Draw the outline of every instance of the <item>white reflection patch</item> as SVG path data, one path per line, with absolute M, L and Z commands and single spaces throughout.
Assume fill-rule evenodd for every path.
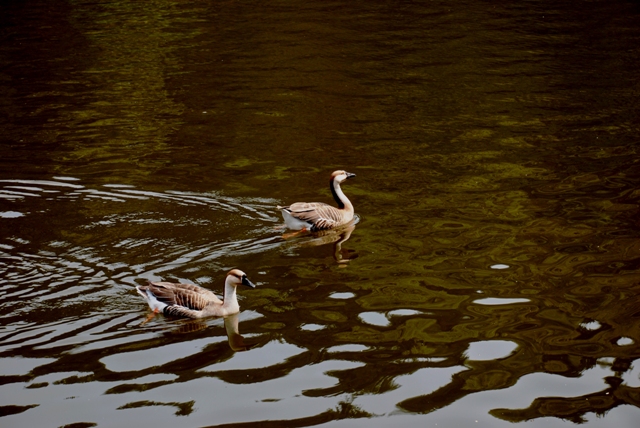
M 364 322 L 368 324 L 379 326 L 383 326 L 384 327 L 390 325 L 390 322 L 384 314 L 377 312 L 364 312 L 359 314 L 359 318 Z
M 19 212 L 11 211 L 8 211 L 4 212 L 0 212 L 0 218 L 16 218 L 24 216 L 24 214 Z
M 504 264 L 496 264 L 489 267 L 492 269 L 507 269 L 511 266 Z
M 481 361 L 495 360 L 506 357 L 512 354 L 514 350 L 519 346 L 515 343 L 510 341 L 495 340 L 493 341 L 484 341 L 471 343 L 465 354 L 468 360 Z
M 330 298 L 339 299 L 349 299 L 355 297 L 355 294 L 350 292 L 343 292 L 341 293 L 333 293 L 329 296 Z
M 474 303 L 482 305 L 502 305 L 520 303 L 527 303 L 531 300 L 524 298 L 484 298 L 482 299 L 477 299 Z
M 618 339 L 619 340 L 615 343 L 619 346 L 627 346 L 635 343 L 633 339 L 626 337 L 622 337 Z

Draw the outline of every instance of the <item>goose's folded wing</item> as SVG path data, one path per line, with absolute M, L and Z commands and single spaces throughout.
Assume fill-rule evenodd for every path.
M 342 212 L 336 208 L 330 205 L 322 203 L 297 203 L 290 206 L 289 209 L 291 215 L 303 221 L 313 224 L 313 230 L 322 230 L 332 228 L 339 224 L 343 219 Z
M 199 318 L 200 310 L 195 310 L 180 306 L 166 306 L 163 311 L 166 316 L 182 317 L 193 318 Z
M 217 302 L 222 303 L 213 292 L 194 285 L 186 284 L 176 284 L 163 282 L 149 283 L 149 289 L 156 297 L 160 301 L 170 306 L 182 306 L 188 309 L 195 310 L 202 310 L 209 302 Z

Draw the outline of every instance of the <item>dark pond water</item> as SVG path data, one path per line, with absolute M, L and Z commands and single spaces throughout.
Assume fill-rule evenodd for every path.
M 640 137 L 640 4 L 624 0 L 488 2 L 191 1 L 43 1 L 2 1 L 0 17 L 0 419 L 1 427 L 236 426 L 248 427 L 527 426 L 636 427 L 640 416 Z M 240 291 L 241 314 L 226 319 L 174 320 L 158 316 L 145 323 L 149 310 L 133 287 L 150 279 L 190 281 L 220 292 L 227 269 L 242 268 L 259 287 Z M 284 240 L 276 205 L 301 201 L 331 201 L 327 178 L 337 168 L 358 174 L 342 187 L 353 202 L 360 220 L 351 230 Z

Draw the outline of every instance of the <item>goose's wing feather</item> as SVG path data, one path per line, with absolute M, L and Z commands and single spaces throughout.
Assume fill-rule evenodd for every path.
M 177 317 L 198 318 L 202 316 L 201 310 L 196 310 L 190 309 L 186 307 L 180 306 L 166 306 L 163 311 L 165 315 L 170 316 Z
M 286 208 L 291 214 L 291 215 L 301 220 L 313 224 L 312 230 L 320 230 L 329 229 L 339 225 L 343 218 L 340 210 L 328 204 L 314 202 L 316 203 L 295 203 Z
M 188 309 L 195 310 L 202 310 L 209 302 L 223 303 L 212 291 L 194 285 L 188 284 L 177 284 L 165 282 L 157 282 L 153 283 L 149 282 L 148 289 L 155 295 L 158 300 L 170 306 L 181 306 Z

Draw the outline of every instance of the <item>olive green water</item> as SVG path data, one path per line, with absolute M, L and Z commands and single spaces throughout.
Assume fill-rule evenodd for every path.
M 503 6 L 487 1 L 440 2 L 232 1 L 2 2 L 0 15 L 0 427 L 234 426 L 245 427 L 530 426 L 636 427 L 640 416 L 640 189 L 640 4 L 630 1 L 525 1 Z M 240 290 L 241 314 L 227 319 L 173 320 L 158 316 L 145 323 L 149 310 L 133 287 L 150 279 L 192 282 L 221 292 L 226 270 L 241 267 L 259 287 Z M 335 168 L 358 174 L 342 186 L 354 204 L 360 221 L 350 230 L 284 240 L 275 205 L 303 201 L 332 202 L 327 179 Z

